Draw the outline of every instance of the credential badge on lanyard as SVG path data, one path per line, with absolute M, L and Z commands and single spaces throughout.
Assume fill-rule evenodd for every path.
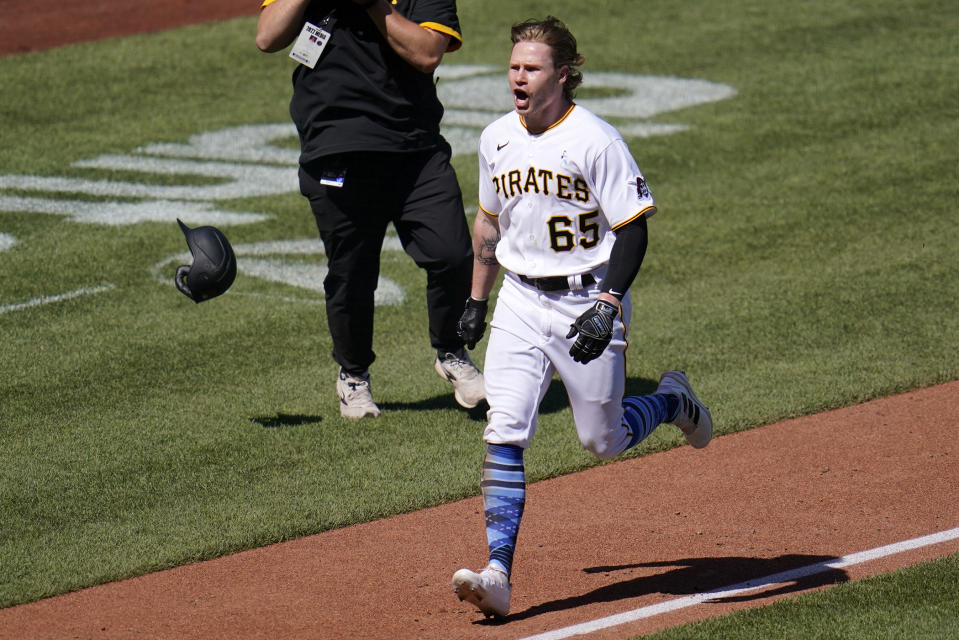
M 330 39 L 332 24 L 331 20 L 327 18 L 322 23 L 322 28 L 307 21 L 290 52 L 289 57 L 313 70 Z

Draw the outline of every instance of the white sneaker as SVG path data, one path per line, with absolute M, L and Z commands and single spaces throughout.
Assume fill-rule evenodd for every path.
M 454 592 L 460 600 L 469 602 L 477 607 L 487 617 L 498 616 L 505 617 L 508 613 L 512 585 L 504 571 L 488 567 L 477 572 L 466 569 L 460 569 L 453 575 L 452 584 Z
M 678 415 L 672 423 L 681 429 L 688 443 L 695 448 L 705 448 L 712 439 L 713 429 L 713 423 L 709 409 L 695 396 L 688 379 L 683 371 L 666 371 L 661 377 L 656 393 L 677 395 L 680 400 L 680 407 Z
M 371 392 L 370 381 L 368 372 L 364 377 L 357 377 L 349 374 L 341 368 L 339 372 L 336 388 L 340 399 L 340 412 L 342 417 L 353 418 L 378 417 L 380 414 L 380 410 L 373 400 Z
M 434 367 L 438 374 L 453 384 L 454 390 L 454 396 L 458 404 L 465 408 L 474 408 L 486 397 L 485 390 L 485 381 L 483 375 L 470 359 L 464 348 L 458 353 L 447 353 L 435 360 Z

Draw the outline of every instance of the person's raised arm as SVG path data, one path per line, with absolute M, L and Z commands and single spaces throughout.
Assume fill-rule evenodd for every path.
M 423 73 L 432 74 L 439 65 L 449 46 L 451 36 L 422 26 L 408 19 L 393 9 L 387 0 L 376 0 L 371 3 L 367 0 L 354 0 L 354 3 L 364 7 L 380 32 L 394 51 L 409 64 Z
M 310 0 L 275 0 L 261 8 L 257 25 L 256 46 L 262 51 L 270 53 L 282 50 L 293 42 L 303 25 L 304 15 Z

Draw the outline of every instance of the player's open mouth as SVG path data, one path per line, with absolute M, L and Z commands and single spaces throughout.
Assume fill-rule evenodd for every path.
M 517 109 L 524 109 L 528 108 L 529 104 L 529 96 L 526 92 L 522 90 L 517 89 L 513 91 L 514 95 L 514 104 Z

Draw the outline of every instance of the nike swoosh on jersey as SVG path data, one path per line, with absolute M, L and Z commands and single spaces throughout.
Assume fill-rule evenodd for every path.
M 510 141 L 508 139 L 505 143 L 499 144 L 497 146 L 497 151 L 501 150 L 503 148 L 508 145 Z

